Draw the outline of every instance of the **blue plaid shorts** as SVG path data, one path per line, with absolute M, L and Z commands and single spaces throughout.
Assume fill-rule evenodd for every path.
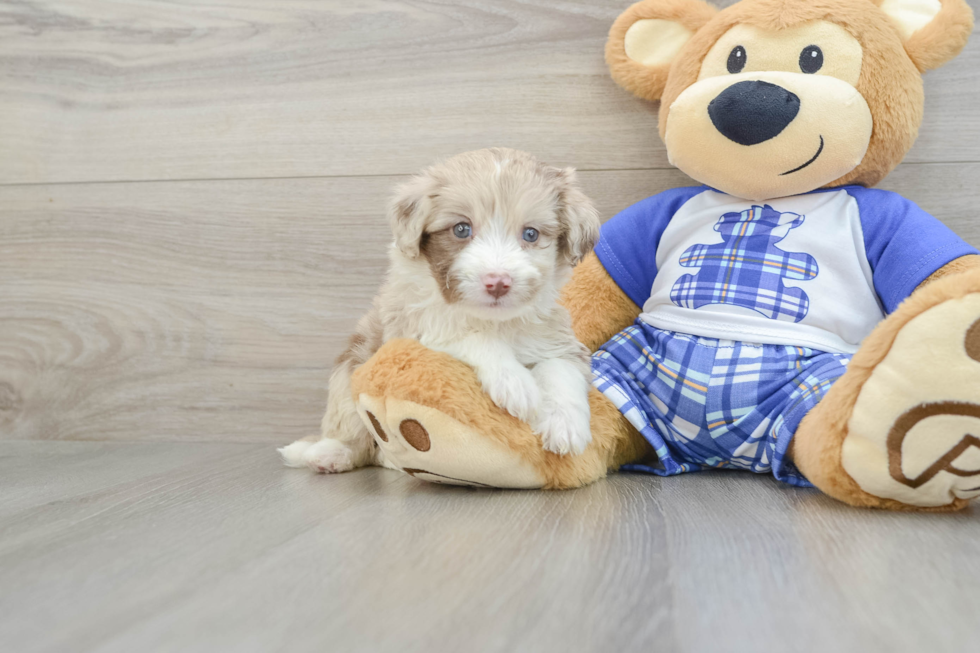
M 754 344 L 698 337 L 661 330 L 638 321 L 605 344 L 592 358 L 593 385 L 612 401 L 637 430 L 651 443 L 659 460 L 657 466 L 630 464 L 622 469 L 649 472 L 664 476 L 710 468 L 746 469 L 757 473 L 771 473 L 780 481 L 805 488 L 811 485 L 785 456 L 794 433 L 803 417 L 815 406 L 831 386 L 845 371 L 851 356 L 792 346 Z

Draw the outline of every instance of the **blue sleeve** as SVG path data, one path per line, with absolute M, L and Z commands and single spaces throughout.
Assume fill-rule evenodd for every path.
M 966 242 L 937 219 L 924 211 L 914 203 L 893 192 L 848 186 L 847 192 L 857 201 L 868 260 L 872 270 L 874 287 L 887 313 L 894 311 L 925 279 L 951 261 L 965 255 L 978 253 L 977 249 Z
M 707 190 L 707 187 L 689 187 L 669 190 L 644 200 L 620 212 L 603 225 L 595 250 L 600 262 L 616 283 L 633 302 L 642 307 L 650 295 L 654 279 L 657 273 L 656 256 L 662 234 L 675 213 L 691 198 Z

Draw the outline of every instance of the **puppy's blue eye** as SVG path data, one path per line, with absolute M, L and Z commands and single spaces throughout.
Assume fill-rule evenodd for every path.
M 456 237 L 462 239 L 469 238 L 472 232 L 471 226 L 466 223 L 462 222 L 456 224 L 453 228 L 453 232 Z
M 539 232 L 533 228 L 526 228 L 523 233 L 523 238 L 526 242 L 533 243 L 537 241 L 539 236 Z

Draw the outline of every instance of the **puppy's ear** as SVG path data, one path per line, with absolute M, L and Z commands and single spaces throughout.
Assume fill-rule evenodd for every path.
M 420 244 L 438 187 L 436 180 L 429 174 L 425 172 L 412 178 L 397 188 L 389 206 L 388 213 L 395 244 L 402 253 L 409 258 L 418 258 Z
M 973 28 L 973 12 L 964 0 L 874 0 L 897 28 L 909 57 L 921 72 L 940 67 L 959 54 L 965 45 Z
M 598 212 L 590 200 L 578 187 L 574 168 L 553 169 L 558 188 L 558 218 L 563 230 L 559 236 L 559 251 L 573 267 L 591 252 L 598 240 L 601 223 Z
M 606 47 L 606 60 L 613 78 L 618 84 L 641 98 L 652 101 L 660 98 L 666 84 L 669 70 L 675 57 L 688 40 L 717 13 L 716 9 L 701 0 L 644 0 L 631 6 L 617 18 L 610 31 Z

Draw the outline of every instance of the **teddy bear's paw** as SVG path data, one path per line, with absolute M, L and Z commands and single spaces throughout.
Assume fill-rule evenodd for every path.
M 862 387 L 850 419 L 841 451 L 841 464 L 849 476 L 868 494 L 918 507 L 939 507 L 980 496 L 980 294 L 974 293 L 938 304 L 909 321 L 898 334 L 888 352 Z
M 560 405 L 550 402 L 544 402 L 534 422 L 534 431 L 540 435 L 543 447 L 547 450 L 560 455 L 573 454 L 581 454 L 592 441 L 590 422 L 590 413 L 588 404 L 584 402 L 580 405 Z
M 536 413 L 541 400 L 541 393 L 536 380 L 530 370 L 522 366 L 515 365 L 503 367 L 490 367 L 478 370 L 478 375 L 484 389 L 496 405 L 522 421 L 531 423 Z
M 372 433 L 386 466 L 391 466 L 422 480 L 444 484 L 510 488 L 539 488 L 546 484 L 545 478 L 534 465 L 514 450 L 471 425 L 464 424 L 437 409 L 410 401 L 361 394 L 358 399 L 358 411 L 365 425 Z

